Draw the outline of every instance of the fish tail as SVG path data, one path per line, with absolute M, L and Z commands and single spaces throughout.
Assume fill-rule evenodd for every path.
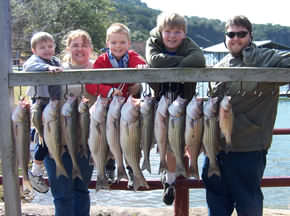
M 147 182 L 141 172 L 141 175 L 137 176 L 134 175 L 134 180 L 133 187 L 136 192 L 140 186 L 141 188 L 142 186 L 146 188 L 147 189 L 149 189 L 150 188 Z
M 23 191 L 27 191 L 28 190 L 30 192 L 34 191 L 30 181 L 26 179 L 23 178 L 23 183 L 22 181 L 23 187 Z
M 80 180 L 83 180 L 83 178 L 81 174 L 80 170 L 77 166 L 76 168 L 73 168 L 72 173 L 72 179 L 74 179 L 78 177 Z
M 62 165 L 60 166 L 56 166 L 56 176 L 59 177 L 62 175 L 68 178 L 68 175 L 64 167 Z
M 146 170 L 145 169 L 151 174 L 151 167 L 149 157 L 145 157 L 143 161 L 142 168 L 142 170 Z
M 186 171 L 184 166 L 179 165 L 179 167 L 177 164 L 176 169 L 176 177 L 182 176 L 186 178 L 187 178 L 187 176 Z
M 160 162 L 158 174 L 161 174 L 162 172 L 167 170 L 167 166 L 166 162 L 161 160 Z
M 188 171 L 188 177 L 193 177 L 198 180 L 200 180 L 200 178 L 197 164 L 191 164 Z
M 102 189 L 110 189 L 110 186 L 106 178 L 104 177 L 97 176 L 96 183 L 96 191 L 98 191 Z
M 128 180 L 128 177 L 124 168 L 124 166 L 120 167 L 119 166 L 117 173 L 117 183 L 119 183 L 119 181 L 123 178 Z
M 214 175 L 221 176 L 220 170 L 218 166 L 217 165 L 211 166 L 213 165 L 210 165 L 208 171 L 208 177 L 210 177 Z

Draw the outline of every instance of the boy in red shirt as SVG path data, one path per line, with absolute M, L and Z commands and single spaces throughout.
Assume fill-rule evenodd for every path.
M 130 31 L 128 27 L 123 24 L 119 23 L 114 23 L 107 29 L 106 36 L 106 45 L 107 47 L 106 52 L 99 56 L 95 62 L 93 68 L 135 68 L 146 64 L 145 60 L 136 52 L 132 50 L 129 50 L 131 41 L 130 40 Z M 141 91 L 141 84 L 137 83 L 133 84 L 121 83 L 113 83 L 109 84 L 86 84 L 85 86 L 88 93 L 94 96 L 100 95 L 103 97 L 108 97 L 110 98 L 116 95 L 121 96 L 127 97 L 131 94 L 137 96 Z M 115 176 L 115 159 L 109 159 L 106 165 L 105 170 L 107 176 L 109 180 L 113 181 Z M 127 166 L 128 171 L 129 175 L 129 180 L 128 185 L 132 187 L 133 181 L 133 172 L 131 167 Z
M 106 52 L 99 56 L 95 62 L 93 68 L 135 68 L 139 65 L 143 65 L 146 64 L 145 61 L 139 54 L 132 50 L 129 50 L 131 41 L 130 40 L 130 31 L 126 25 L 119 23 L 114 23 L 107 29 L 106 36 L 106 42 L 107 48 Z M 115 95 L 123 96 L 127 98 L 131 94 L 135 95 L 139 93 L 141 89 L 141 85 L 138 83 L 134 84 L 120 83 L 115 83 L 113 84 L 86 84 L 86 89 L 89 94 L 96 96 L 100 95 L 104 97 L 111 97 Z

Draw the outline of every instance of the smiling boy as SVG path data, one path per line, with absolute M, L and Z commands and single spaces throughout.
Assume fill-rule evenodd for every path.
M 186 36 L 187 30 L 187 26 L 186 19 L 181 15 L 174 13 L 162 13 L 157 18 L 157 26 L 150 32 L 150 36 L 146 44 L 146 60 L 150 67 L 155 68 L 184 67 L 205 67 L 205 58 L 199 46 L 192 40 Z M 171 102 L 179 95 L 189 100 L 195 93 L 196 83 L 164 83 L 160 84 L 151 83 L 150 85 L 154 90 L 157 97 L 164 95 L 168 96 L 170 98 Z M 176 165 L 176 161 L 173 152 L 167 151 L 167 169 L 163 184 L 164 189 L 163 196 L 163 202 L 168 205 L 170 205 L 174 202 L 175 196 Z

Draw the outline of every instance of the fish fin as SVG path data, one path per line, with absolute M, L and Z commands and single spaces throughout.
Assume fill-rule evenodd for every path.
M 137 176 L 134 175 L 134 181 L 133 185 L 134 191 L 136 191 L 140 188 L 138 187 L 145 187 L 147 189 L 151 188 L 150 187 L 145 179 L 143 175 Z
M 190 166 L 188 170 L 188 174 L 187 172 L 188 176 L 189 177 L 193 177 L 198 180 L 200 180 L 199 171 L 198 173 L 198 168 L 197 164 L 194 164 L 190 165 Z
M 79 179 L 83 181 L 83 178 L 80 171 L 78 167 L 76 168 L 74 167 L 72 171 L 72 179 L 74 179 L 78 177 Z
M 142 168 L 142 170 L 146 170 L 145 169 L 151 174 L 151 167 L 149 157 L 145 157 L 143 161 Z
M 186 178 L 187 178 L 187 176 L 186 171 L 184 165 L 183 167 L 179 166 L 177 166 L 176 169 L 176 177 L 182 176 Z
M 62 175 L 68 178 L 68 175 L 66 171 L 62 165 L 60 166 L 56 166 L 56 177 L 60 177 Z
M 210 164 L 208 171 L 208 177 L 210 177 L 214 175 L 216 175 L 220 177 L 221 175 L 220 170 L 218 166 L 211 166 Z
M 118 168 L 117 175 L 117 183 L 119 183 L 119 182 L 122 178 L 128 180 L 128 177 L 125 170 L 123 166 L 120 168 Z
M 110 185 L 108 181 L 105 177 L 97 176 L 96 183 L 96 191 L 98 191 L 102 189 L 110 189 Z
M 160 161 L 159 169 L 158 174 L 161 174 L 162 172 L 167 170 L 167 165 L 165 161 Z

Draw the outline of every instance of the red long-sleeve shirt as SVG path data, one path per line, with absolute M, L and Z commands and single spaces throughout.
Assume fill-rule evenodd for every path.
M 87 92 L 92 95 L 100 95 L 104 97 L 107 97 L 109 92 L 113 88 L 117 88 L 119 87 L 121 83 L 113 83 L 109 84 L 105 83 L 107 84 L 86 84 L 85 87 Z M 146 64 L 145 60 L 136 52 L 132 50 L 128 50 L 129 59 L 128 64 L 128 68 L 135 68 L 140 64 Z M 94 64 L 93 68 L 113 68 L 112 64 L 110 62 L 109 58 L 108 53 L 104 53 L 98 57 Z M 129 84 L 125 83 L 123 88 L 122 91 L 124 97 L 128 97 L 128 87 L 133 84 Z

